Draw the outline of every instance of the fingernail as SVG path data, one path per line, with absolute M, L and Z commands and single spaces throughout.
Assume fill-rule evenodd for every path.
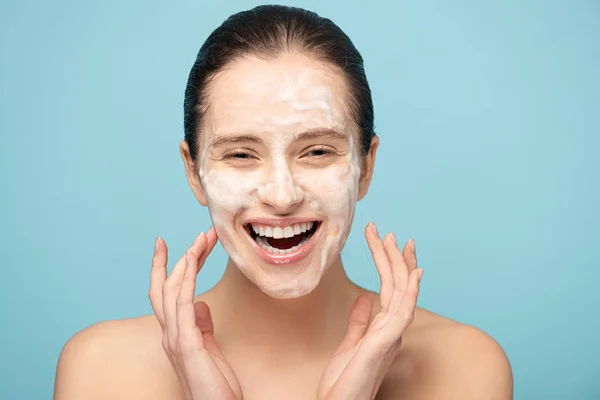
M 155 241 L 154 247 L 154 251 L 157 251 L 159 247 L 159 238 L 161 237 L 157 237 Z
M 190 260 L 190 251 L 188 251 L 190 250 L 186 251 L 186 264 L 188 264 L 189 266 Z
M 197 245 L 195 244 L 199 243 L 200 240 L 203 234 L 202 231 L 196 238 L 193 243 L 192 246 Z
M 370 224 L 370 229 L 372 229 L 373 233 L 378 236 L 378 231 L 376 226 L 374 222 L 371 221 Z
M 396 245 L 397 247 L 397 241 L 395 237 L 395 234 L 392 232 L 390 235 L 392 240 L 395 246 Z
M 410 241 L 410 246 L 413 253 L 416 254 L 416 248 L 414 239 L 411 238 Z
M 423 269 L 419 269 L 418 272 L 419 283 L 421 281 L 423 274 Z

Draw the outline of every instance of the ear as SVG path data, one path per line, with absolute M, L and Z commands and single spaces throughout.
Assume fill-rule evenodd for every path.
M 185 167 L 187 179 L 190 186 L 195 196 L 201 205 L 207 206 L 205 190 L 202 184 L 200 177 L 199 172 L 191 156 L 188 144 L 184 139 L 180 144 L 180 151 L 183 162 Z
M 377 136 L 373 136 L 369 150 L 367 154 L 363 159 L 361 173 L 359 183 L 358 199 L 359 201 L 365 196 L 368 191 L 373 175 L 377 149 L 379 144 L 379 139 Z

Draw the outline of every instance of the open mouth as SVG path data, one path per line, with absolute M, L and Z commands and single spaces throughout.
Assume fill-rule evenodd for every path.
M 244 226 L 251 237 L 261 248 L 270 253 L 276 255 L 285 255 L 294 253 L 307 243 L 318 229 L 320 225 L 320 220 L 294 224 L 287 226 L 273 226 L 251 223 Z

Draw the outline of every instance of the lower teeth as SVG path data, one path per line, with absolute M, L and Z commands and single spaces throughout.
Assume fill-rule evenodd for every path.
M 289 249 L 279 249 L 274 247 L 269 244 L 266 237 L 261 236 L 257 236 L 255 240 L 258 244 L 261 247 L 270 253 L 277 255 L 283 255 L 290 254 L 294 252 L 308 241 L 312 235 L 305 235 L 299 244 Z

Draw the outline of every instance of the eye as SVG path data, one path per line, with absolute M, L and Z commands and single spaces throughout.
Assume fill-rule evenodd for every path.
M 247 152 L 241 151 L 233 151 L 235 152 L 228 153 L 223 156 L 224 159 L 235 160 L 248 160 L 256 157 L 251 154 Z
M 321 146 L 319 147 L 315 147 L 304 153 L 304 156 L 311 157 L 319 158 L 322 157 L 335 154 L 336 153 L 332 150 Z

